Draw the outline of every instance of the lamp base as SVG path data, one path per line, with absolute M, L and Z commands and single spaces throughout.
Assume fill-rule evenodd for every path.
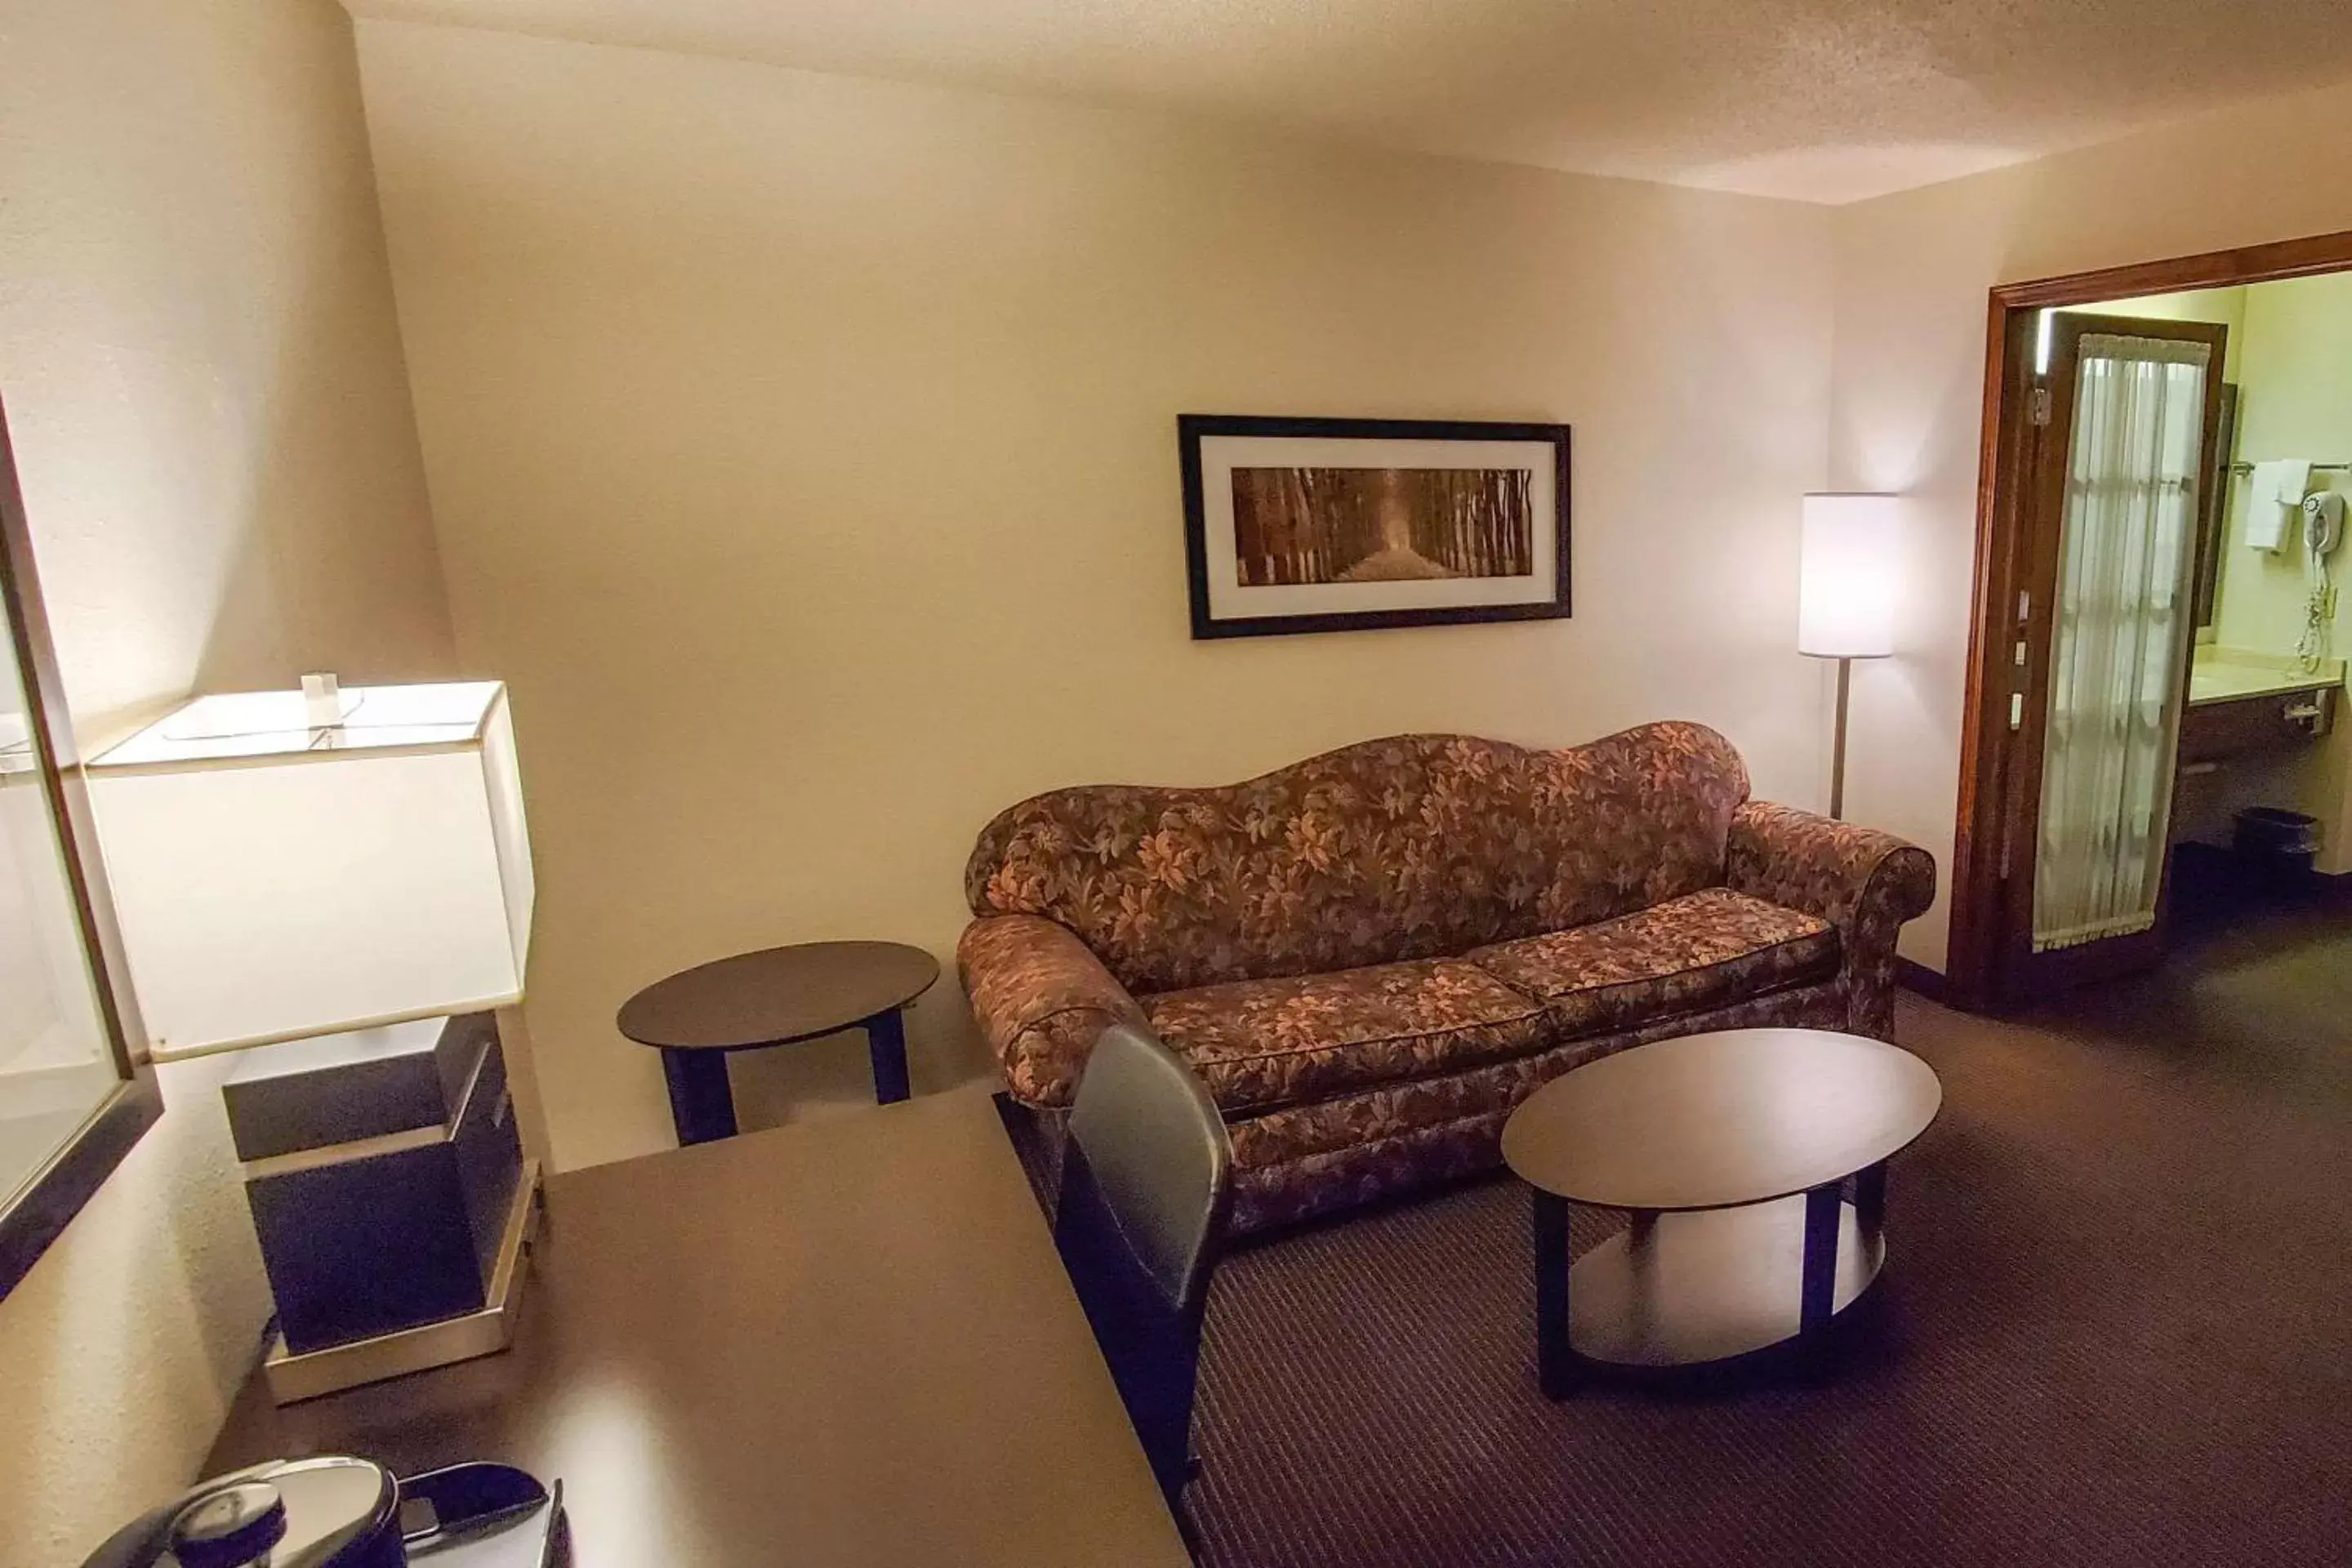
M 282 1334 L 276 1337 L 264 1363 L 265 1382 L 275 1404 L 290 1405 L 361 1385 L 501 1352 L 511 1345 L 531 1243 L 535 1237 L 541 1206 L 538 1162 L 528 1160 L 511 1201 L 485 1305 L 480 1310 L 446 1320 L 303 1352 L 290 1352 Z

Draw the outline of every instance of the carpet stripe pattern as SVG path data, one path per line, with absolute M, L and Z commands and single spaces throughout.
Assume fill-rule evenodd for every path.
M 1203 1563 L 1221 1568 L 1394 1568 L 1559 1564 L 2290 1564 L 2352 1560 L 2352 936 L 2334 915 L 2265 935 L 2233 928 L 2151 986 L 2085 997 L 2023 1023 L 1990 1023 L 1906 997 L 1897 1036 L 1937 1067 L 1947 1087 L 1943 1117 L 1893 1169 L 1888 1265 L 1834 1378 L 1819 1388 L 1772 1383 L 1704 1396 L 1601 1388 L 1554 1405 L 1534 1389 L 1527 1207 L 1522 1188 L 1500 1178 L 1244 1248 L 1223 1264 L 1212 1302 L 1196 1435 L 1203 1468 L 1188 1499 Z M 1605 1236 L 1611 1221 L 1579 1210 L 1577 1251 Z

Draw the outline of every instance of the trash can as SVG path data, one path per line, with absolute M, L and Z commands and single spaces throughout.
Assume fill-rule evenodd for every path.
M 2296 881 L 2313 872 L 2322 842 L 2322 825 L 2314 816 L 2268 805 L 2244 809 L 2236 814 L 2233 847 L 2246 868 L 2265 877 Z

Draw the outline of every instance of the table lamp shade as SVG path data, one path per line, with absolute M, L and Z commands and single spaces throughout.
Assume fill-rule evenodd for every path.
M 345 689 L 339 721 L 315 726 L 318 710 L 295 691 L 201 698 L 100 757 L 90 771 L 100 835 L 153 1057 L 168 1059 L 327 1032 L 509 1005 L 521 996 L 535 895 L 512 730 L 502 685 L 482 682 Z
M 1898 499 L 1888 494 L 1809 494 L 1803 498 L 1799 642 L 1800 652 L 1822 658 L 1880 658 L 1894 654 Z

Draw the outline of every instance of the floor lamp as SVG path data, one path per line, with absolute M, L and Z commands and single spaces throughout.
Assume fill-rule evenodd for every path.
M 1811 493 L 1803 498 L 1799 649 L 1805 656 L 1838 660 L 1830 816 L 1843 817 L 1852 661 L 1892 656 L 1898 498 L 1883 493 Z

